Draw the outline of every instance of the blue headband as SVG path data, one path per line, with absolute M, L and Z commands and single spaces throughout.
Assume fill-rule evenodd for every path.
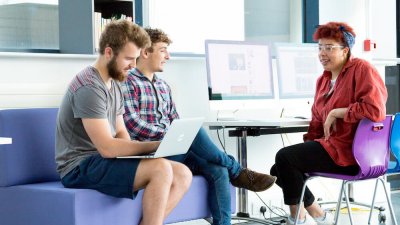
M 353 47 L 355 43 L 355 39 L 353 35 L 349 32 L 345 30 L 345 27 L 341 26 L 339 28 L 342 32 L 344 36 L 344 38 L 348 47 L 351 49 L 353 48 L 351 47 Z

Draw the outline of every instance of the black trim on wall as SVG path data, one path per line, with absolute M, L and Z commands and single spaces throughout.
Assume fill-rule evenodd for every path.
M 396 40 L 397 48 L 397 58 L 400 58 L 400 2 L 398 1 L 396 1 L 396 37 L 397 35 L 396 39 L 397 41 Z
M 0 48 L 0 52 L 14 52 L 31 53 L 60 53 L 60 50 L 58 49 L 22 49 L 6 48 Z
M 302 4 L 303 22 L 303 42 L 306 43 L 315 43 L 312 37 L 314 32 L 317 25 L 319 25 L 319 0 L 303 0 Z
M 136 0 L 134 1 L 135 15 L 135 21 L 132 22 L 134 22 L 140 26 L 144 27 L 143 26 L 143 7 L 142 0 Z

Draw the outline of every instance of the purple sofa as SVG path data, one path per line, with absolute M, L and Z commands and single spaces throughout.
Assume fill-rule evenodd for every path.
M 55 124 L 57 113 L 57 108 L 24 109 L 0 110 L 0 137 L 12 137 L 13 144 L 7 145 L 0 145 L 0 225 L 7 225 L 128 225 L 135 225 L 139 223 L 142 211 L 141 204 L 142 190 L 135 200 L 114 198 L 93 190 L 85 189 L 68 189 L 63 187 L 55 168 L 54 154 Z M 207 189 L 206 180 L 200 176 L 195 176 L 189 191 L 167 219 L 165 223 L 171 223 L 203 218 L 211 216 L 207 204 Z M 235 212 L 235 190 L 232 186 L 231 191 L 232 201 L 231 205 L 232 213 Z

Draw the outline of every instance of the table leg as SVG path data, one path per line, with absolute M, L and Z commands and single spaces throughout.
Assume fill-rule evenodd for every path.
M 238 210 L 237 215 L 236 217 L 232 217 L 232 219 L 249 221 L 256 222 L 260 224 L 280 224 L 280 222 L 270 221 L 262 219 L 254 218 L 250 218 L 250 216 L 248 212 L 248 193 L 246 189 L 242 188 L 238 188 Z M 241 129 L 241 134 L 237 139 L 237 149 L 238 161 L 240 165 L 244 168 L 247 168 L 247 130 L 245 129 Z
M 247 130 L 242 130 L 242 134 L 241 136 L 237 138 L 237 145 L 238 143 L 237 149 L 238 161 L 239 163 L 243 168 L 247 168 Z M 247 190 L 243 188 L 239 188 L 238 191 L 238 208 L 239 210 L 237 214 L 238 217 L 249 217 L 247 199 L 248 201 L 248 195 Z

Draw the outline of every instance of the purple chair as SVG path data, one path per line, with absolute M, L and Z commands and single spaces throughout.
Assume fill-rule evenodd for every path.
M 360 168 L 358 174 L 353 176 L 349 175 L 325 173 L 316 172 L 308 174 L 309 176 L 305 182 L 302 191 L 299 206 L 302 206 L 306 186 L 309 180 L 318 177 L 322 177 L 342 180 L 342 185 L 336 207 L 335 224 L 339 223 L 338 221 L 342 197 L 344 193 L 351 225 L 353 222 L 349 198 L 347 191 L 347 186 L 354 182 L 370 179 L 376 179 L 382 182 L 385 192 L 392 219 L 395 225 L 397 224 L 390 198 L 386 189 L 385 182 L 381 176 L 385 174 L 387 170 L 390 152 L 389 147 L 389 140 L 392 120 L 392 116 L 386 116 L 385 120 L 381 122 L 373 122 L 367 119 L 362 119 L 359 124 L 354 138 L 352 150 L 355 159 Z M 372 200 L 371 209 L 374 207 L 376 190 L 376 186 Z M 295 224 L 296 225 L 299 217 L 301 207 L 298 207 Z M 371 210 L 369 217 L 368 224 L 370 224 L 371 217 L 373 209 Z

